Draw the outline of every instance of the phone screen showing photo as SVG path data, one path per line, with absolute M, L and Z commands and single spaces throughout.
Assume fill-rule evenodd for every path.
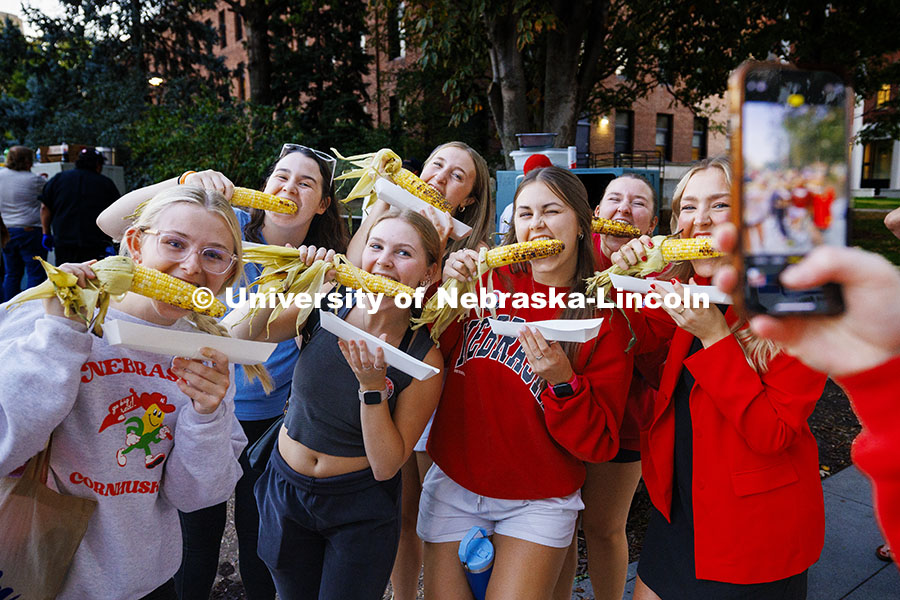
M 832 314 L 841 310 L 840 292 L 835 286 L 804 290 L 785 290 L 778 282 L 780 272 L 821 244 L 845 246 L 847 238 L 848 188 L 847 89 L 838 75 L 827 72 L 775 69 L 750 70 L 745 79 L 741 121 L 743 171 L 742 190 L 742 244 L 744 257 L 745 295 L 749 309 L 754 312 L 776 314 Z

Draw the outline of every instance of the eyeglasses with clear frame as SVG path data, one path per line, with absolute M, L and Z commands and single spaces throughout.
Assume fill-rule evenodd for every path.
M 321 151 L 303 145 L 291 143 L 285 143 L 282 147 L 278 160 L 280 160 L 285 156 L 290 153 L 301 150 L 306 150 L 312 153 L 331 167 L 331 179 L 328 183 L 329 188 L 334 180 L 337 159 L 330 155 Z
M 229 253 L 223 248 L 212 246 L 197 248 L 182 236 L 176 233 L 149 229 L 143 229 L 143 233 L 156 236 L 157 242 L 157 250 L 162 257 L 167 260 L 180 262 L 186 260 L 193 252 L 199 256 L 201 268 L 209 274 L 218 275 L 226 273 L 237 260 L 237 255 Z

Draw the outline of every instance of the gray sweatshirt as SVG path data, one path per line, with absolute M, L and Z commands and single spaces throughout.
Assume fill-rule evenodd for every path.
M 233 412 L 234 378 L 225 399 L 212 415 L 199 414 L 174 382 L 178 378 L 170 371 L 171 357 L 113 346 L 87 332 L 84 326 L 67 319 L 45 315 L 40 301 L 33 301 L 9 311 L 0 305 L 0 474 L 10 473 L 42 449 L 53 432 L 48 486 L 65 494 L 96 499 L 98 504 L 69 571 L 59 599 L 133 600 L 149 593 L 172 577 L 180 565 L 182 540 L 177 510 L 192 511 L 227 500 L 242 472 L 237 458 L 247 441 Z M 118 319 L 152 325 L 111 308 L 106 320 Z M 172 329 L 193 330 L 184 318 L 173 325 Z

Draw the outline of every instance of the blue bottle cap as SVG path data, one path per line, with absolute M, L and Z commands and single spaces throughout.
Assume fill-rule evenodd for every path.
M 467 571 L 477 573 L 485 570 L 491 566 L 494 558 L 494 549 L 492 544 L 486 536 L 486 530 L 475 525 L 467 534 L 460 544 L 459 551 L 459 557 L 464 566 Z

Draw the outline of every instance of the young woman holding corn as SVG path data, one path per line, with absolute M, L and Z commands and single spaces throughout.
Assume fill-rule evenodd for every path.
M 574 532 L 578 511 L 583 508 L 579 492 L 586 476 L 582 461 L 609 461 L 618 451 L 618 434 L 632 368 L 631 355 L 624 352 L 631 336 L 620 312 L 602 312 L 606 319 L 597 338 L 584 344 L 549 343 L 535 330 L 526 327 L 516 339 L 493 335 L 487 322 L 471 312 L 460 324 L 453 324 L 442 334 L 439 345 L 448 362 L 445 385 L 427 447 L 435 463 L 424 480 L 417 531 L 425 542 L 425 582 L 427 598 L 471 598 L 457 554 L 459 542 L 473 525 L 483 526 L 492 536 L 496 553 L 487 596 L 545 599 L 551 596 Z M 561 254 L 533 261 L 524 273 L 502 267 L 489 273 L 495 290 L 548 294 L 552 287 L 561 292 L 584 293 L 584 279 L 594 271 L 594 255 L 590 237 L 591 215 L 585 188 L 568 170 L 551 167 L 530 171 L 516 191 L 513 228 L 507 233 L 506 243 L 558 239 L 566 244 Z M 513 308 L 509 304 L 497 310 L 500 320 L 526 321 L 602 316 L 592 308 Z M 449 255 L 443 277 L 466 281 L 476 272 L 477 252 L 462 250 Z
M 239 191 L 222 173 L 214 171 L 191 173 L 127 194 L 100 216 L 98 223 L 112 235 L 120 219 L 156 190 L 170 188 L 182 182 L 220 191 L 235 204 L 256 206 L 248 211 L 234 209 L 245 241 L 266 244 L 299 246 L 304 244 L 344 251 L 348 240 L 346 228 L 334 198 L 333 180 L 335 160 L 324 153 L 295 144 L 285 144 L 279 156 L 269 169 L 262 192 L 271 195 L 270 204 L 256 202 L 251 196 L 252 190 Z M 220 545 L 226 522 L 226 503 L 181 516 L 184 534 L 183 565 L 176 578 L 180 600 L 206 600 L 211 592 L 218 568 Z M 251 446 L 282 413 L 290 391 L 291 380 L 300 348 L 294 338 L 280 343 L 264 366 L 273 378 L 274 389 L 266 395 L 260 383 L 245 378 L 241 366 L 237 366 L 235 411 Z M 269 570 L 256 554 L 258 535 L 259 515 L 252 489 L 259 475 L 248 465 L 246 452 L 239 457 L 244 471 L 235 491 L 235 522 L 239 551 L 239 565 L 243 587 L 249 600 L 272 600 L 276 594 Z M 252 281 L 259 277 L 261 270 L 258 264 L 248 263 L 244 268 L 246 281 Z M 296 211 L 284 214 L 276 202 L 286 203 Z M 245 199 L 236 197 L 235 189 Z
M 205 348 L 206 362 L 176 358 L 111 345 L 86 330 L 85 319 L 72 313 L 68 319 L 55 296 L 42 302 L 28 301 L 13 310 L 0 310 L 0 376 L 6 385 L 20 388 L 13 403 L 0 398 L 0 472 L 7 473 L 41 450 L 51 436 L 49 485 L 66 494 L 92 498 L 99 502 L 69 570 L 60 598 L 132 599 L 137 598 L 176 598 L 172 577 L 180 564 L 178 510 L 193 511 L 228 499 L 241 472 L 237 458 L 247 441 L 233 415 L 231 368 L 223 354 Z M 240 272 L 241 250 L 238 224 L 226 200 L 218 193 L 187 186 L 163 192 L 150 201 L 125 233 L 122 246 L 136 264 L 218 292 L 232 283 Z M 105 318 L 180 330 L 225 333 L 213 319 L 134 293 L 111 302 Z M 76 276 L 82 288 L 95 276 L 90 263 L 61 265 L 61 270 Z M 40 392 L 40 402 L 21 401 Z
M 420 382 L 387 365 L 382 350 L 370 351 L 364 343 L 345 343 L 318 326 L 318 313 L 314 311 L 306 323 L 300 323 L 306 340 L 294 373 L 290 403 L 276 448 L 256 488 L 261 518 L 259 554 L 269 567 L 281 598 L 381 598 L 388 581 L 396 552 L 400 527 L 400 468 L 408 458 L 440 396 L 441 375 Z M 432 223 L 418 213 L 392 211 L 382 216 L 371 228 L 361 259 L 362 274 L 380 276 L 393 286 L 424 287 L 437 276 L 440 242 Z M 366 305 L 348 305 L 338 311 L 337 316 L 440 369 L 442 358 L 425 331 L 410 330 L 410 312 L 387 297 L 372 315 Z M 275 341 L 296 335 L 298 309 L 293 305 L 265 326 L 272 311 L 266 308 L 232 327 L 236 334 Z M 300 260 L 331 259 L 334 253 L 311 247 L 299 248 Z
M 654 507 L 641 555 L 634 597 L 640 600 L 679 598 L 806 598 L 806 569 L 817 560 L 824 542 L 824 511 L 815 440 L 806 422 L 823 390 L 825 379 L 771 343 L 754 336 L 732 310 L 713 305 L 708 308 L 662 308 L 675 326 L 648 430 L 642 437 L 642 472 Z M 726 161 L 712 158 L 693 167 L 680 182 L 673 197 L 672 229 L 685 238 L 711 237 L 713 227 L 730 219 L 730 172 Z M 728 257 L 692 260 L 682 266 L 682 279 L 705 283 L 729 261 Z M 612 261 L 633 266 L 646 251 L 644 237 L 621 248 Z M 682 294 L 681 285 L 675 282 L 676 293 Z
M 628 544 L 626 534 L 626 522 L 633 497 L 641 477 L 640 460 L 640 428 L 641 416 L 650 400 L 651 388 L 641 371 L 655 371 L 666 354 L 657 352 L 637 358 L 638 366 L 633 374 L 619 437 L 619 452 L 608 462 L 586 464 L 586 480 L 581 492 L 585 508 L 582 514 L 582 524 L 588 555 L 588 570 L 596 600 L 619 600 L 624 593 L 628 561 Z M 604 233 L 593 233 L 592 237 L 597 256 L 596 270 L 603 270 L 612 265 L 609 256 L 634 237 L 630 230 L 642 235 L 650 235 L 657 224 L 655 192 L 645 179 L 633 175 L 625 174 L 611 181 L 594 211 L 594 231 L 598 220 L 605 224 Z M 577 539 L 572 545 L 557 591 L 560 598 L 571 596 L 571 585 L 577 563 Z
M 494 228 L 493 213 L 489 189 L 490 177 L 487 165 L 478 152 L 463 142 L 453 141 L 436 147 L 426 161 L 420 178 L 439 193 L 450 207 L 450 214 L 474 229 L 465 239 L 448 242 L 448 232 L 438 220 L 433 220 L 441 236 L 442 247 L 446 247 L 444 254 L 463 248 L 477 248 L 490 245 L 490 235 Z M 423 557 L 423 546 L 415 531 L 422 480 L 432 462 L 425 449 L 431 421 L 416 446 L 414 454 L 403 468 L 402 528 L 400 543 L 391 581 L 395 600 L 412 600 L 416 598 Z M 354 264 L 362 250 L 369 226 L 390 209 L 389 204 L 378 200 L 349 244 L 347 255 Z

